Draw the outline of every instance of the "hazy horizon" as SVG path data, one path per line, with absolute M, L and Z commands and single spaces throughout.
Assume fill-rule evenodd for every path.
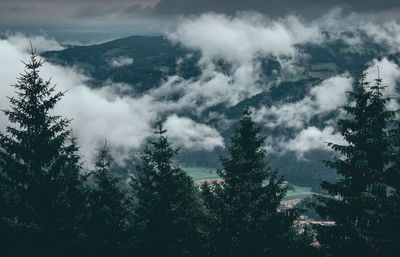
M 185 20 L 206 13 L 216 13 L 234 17 L 244 12 L 255 12 L 271 19 L 281 19 L 288 16 L 298 16 L 306 22 L 310 22 L 320 19 L 333 10 L 339 10 L 345 16 L 351 16 L 356 20 L 365 20 L 379 23 L 387 21 L 400 19 L 400 2 L 393 0 L 376 1 L 372 0 L 354 0 L 350 1 L 334 0 L 323 1 L 311 0 L 275 0 L 266 2 L 261 0 L 250 0 L 244 2 L 240 0 L 199 1 L 193 0 L 118 0 L 114 1 L 96 0 L 90 0 L 83 2 L 75 0 L 2 0 L 0 4 L 0 30 L 1 34 L 20 32 L 28 34 L 44 34 L 55 38 L 60 41 L 70 41 L 79 40 L 87 43 L 118 38 L 130 35 L 162 35 L 173 31 Z

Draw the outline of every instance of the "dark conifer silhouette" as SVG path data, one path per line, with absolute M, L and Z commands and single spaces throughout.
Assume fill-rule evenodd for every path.
M 385 212 L 384 228 L 382 232 L 386 239 L 386 243 L 382 253 L 383 256 L 389 256 L 393 253 L 400 252 L 400 238 L 397 233 L 400 229 L 400 120 L 398 119 L 399 111 L 397 111 L 396 117 L 392 128 L 390 131 L 390 142 L 392 146 L 390 153 L 390 164 L 388 165 L 386 177 L 384 177 L 384 181 L 387 185 L 387 202 L 383 205 Z
M 286 189 L 281 186 L 282 178 L 278 179 L 276 174 L 265 159 L 266 150 L 262 147 L 265 139 L 260 133 L 260 129 L 252 119 L 251 109 L 246 108 L 239 126 L 235 131 L 228 149 L 230 156 L 221 158 L 224 169 L 217 172 L 224 179 L 222 184 L 214 183 L 211 187 L 206 184 L 202 187 L 203 196 L 215 222 L 212 237 L 214 256 L 296 256 L 300 254 L 298 246 L 302 245 L 303 249 L 307 248 L 306 241 L 298 243 L 302 236 L 295 231 L 294 222 L 297 216 L 297 211 L 277 211 L 286 193 Z
M 81 165 L 80 158 L 77 153 L 78 148 L 69 128 L 70 120 L 50 114 L 65 93 L 55 91 L 55 86 L 49 81 L 45 81 L 40 77 L 39 70 L 43 63 L 37 56 L 36 52 L 33 48 L 29 51 L 30 61 L 25 64 L 25 73 L 21 74 L 14 86 L 17 96 L 9 98 L 11 104 L 10 109 L 4 111 L 11 124 L 7 128 L 5 133 L 0 135 L 0 199 L 1 203 L 0 216 L 0 233 L 3 256 L 58 256 L 71 254 L 76 250 L 76 246 L 82 235 L 80 221 L 85 212 L 85 200 L 82 179 L 80 175 Z
M 195 256 L 203 256 L 203 249 L 205 233 L 205 224 L 206 218 L 205 209 L 202 202 L 199 191 L 192 178 L 180 167 L 173 165 L 172 158 L 178 153 L 170 145 L 165 135 L 165 131 L 160 122 L 158 125 L 157 138 L 146 148 L 142 157 L 142 166 L 138 167 L 138 177 L 133 179 L 132 184 L 137 201 L 134 206 L 135 214 L 134 218 L 135 230 L 135 237 L 134 241 L 135 247 L 139 256 L 165 256 L 172 257 Z
M 93 184 L 89 190 L 90 202 L 90 213 L 88 217 L 88 221 L 86 225 L 87 237 L 85 241 L 87 252 L 89 256 L 122 256 L 127 252 L 129 241 L 129 230 L 132 214 L 131 212 L 132 204 L 128 190 L 123 187 L 123 183 L 120 178 L 113 176 L 110 172 L 110 168 L 112 167 L 113 161 L 106 144 L 100 149 L 99 149 L 94 171 L 90 174 Z
M 384 89 L 380 77 L 372 87 L 366 80 L 364 74 L 358 84 L 355 92 L 349 92 L 351 99 L 355 101 L 355 106 L 347 106 L 343 108 L 349 117 L 338 121 L 339 131 L 347 143 L 346 145 L 341 145 L 330 143 L 329 146 L 340 155 L 332 161 L 325 161 L 328 166 L 334 168 L 341 177 L 336 183 L 323 182 L 321 187 L 328 192 L 330 196 L 316 196 L 320 204 L 315 208 L 321 216 L 332 220 L 337 223 L 333 226 L 318 227 L 318 239 L 327 255 L 332 256 L 383 256 L 396 237 L 388 237 L 392 219 L 391 215 L 392 209 L 388 196 L 390 191 L 387 182 L 388 168 L 391 150 L 390 123 L 394 116 L 394 112 L 385 109 L 389 99 L 383 97 L 382 93 Z

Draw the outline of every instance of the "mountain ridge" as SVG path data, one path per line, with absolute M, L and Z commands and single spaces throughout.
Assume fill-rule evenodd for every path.
M 259 57 L 261 74 L 260 79 L 265 80 L 263 85 L 269 83 L 269 88 L 245 99 L 232 106 L 221 103 L 207 108 L 199 115 L 189 109 L 179 111 L 179 115 L 207 125 L 217 130 L 227 142 L 243 109 L 247 104 L 257 110 L 263 107 L 272 107 L 277 104 L 294 103 L 303 100 L 315 86 L 320 85 L 323 81 L 336 75 L 348 73 L 354 77 L 366 69 L 372 60 L 382 58 L 386 55 L 395 59 L 392 55 L 387 54 L 383 48 L 377 44 L 369 42 L 356 46 L 349 45 L 343 40 L 338 39 L 322 44 L 299 44 L 295 46 L 304 57 L 297 63 L 293 67 L 294 72 L 286 73 L 277 58 L 270 56 Z M 91 78 L 89 86 L 96 88 L 101 87 L 110 82 L 123 83 L 133 88 L 132 98 L 143 95 L 161 86 L 169 78 L 175 76 L 188 81 L 196 81 L 201 75 L 201 66 L 199 62 L 202 56 L 200 51 L 186 48 L 181 44 L 172 42 L 163 36 L 131 36 L 101 44 L 88 46 L 74 46 L 61 51 L 50 51 L 42 54 L 49 62 L 64 66 L 72 66 L 81 70 Z M 280 174 L 285 176 L 289 181 L 302 186 L 311 186 L 317 189 L 321 179 L 332 181 L 336 179 L 334 172 L 324 166 L 320 160 L 333 158 L 331 152 L 318 149 L 307 152 L 304 158 L 300 158 L 293 152 L 282 153 L 271 151 L 269 155 L 272 165 L 278 169 Z M 218 148 L 210 151 L 184 149 L 179 156 L 179 161 L 188 166 L 197 166 L 219 168 L 218 154 L 226 154 L 225 149 Z M 281 126 L 273 128 L 263 125 L 263 133 L 272 138 L 276 139 L 293 136 L 294 128 Z M 315 116 L 310 120 L 308 125 L 320 128 L 332 115 L 328 113 L 321 116 Z M 223 74 L 229 74 L 231 64 L 221 59 L 214 61 L 215 68 Z M 121 66 L 113 65 L 113 60 L 120 60 Z M 179 100 L 180 94 L 176 96 L 165 96 L 172 99 Z M 213 119 L 212 114 L 219 114 Z

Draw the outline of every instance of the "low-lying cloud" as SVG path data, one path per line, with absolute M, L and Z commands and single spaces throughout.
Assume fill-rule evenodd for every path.
M 188 48 L 201 51 L 202 57 L 200 64 L 205 64 L 210 62 L 210 60 L 222 59 L 234 63 L 252 63 L 257 57 L 270 55 L 277 56 L 295 56 L 297 52 L 294 46 L 299 43 L 315 41 L 320 41 L 322 37 L 318 27 L 315 25 L 308 25 L 300 21 L 298 17 L 294 16 L 289 16 L 285 18 L 276 20 L 271 20 L 266 17 L 254 12 L 247 12 L 233 17 L 220 14 L 210 13 L 204 14 L 192 19 L 187 19 L 178 27 L 176 32 L 169 34 L 169 37 L 172 41 L 177 42 Z
M 46 79 L 52 78 L 52 82 L 57 84 L 58 91 L 68 91 L 55 109 L 56 113 L 68 118 L 72 118 L 72 127 L 81 147 L 81 152 L 86 158 L 90 165 L 96 149 L 107 139 L 109 145 L 114 152 L 115 158 L 121 165 L 125 159 L 129 158 L 129 152 L 133 149 L 138 149 L 146 142 L 146 138 L 152 135 L 153 125 L 164 112 L 163 107 L 168 103 L 157 103 L 153 96 L 147 95 L 135 98 L 115 94 L 127 86 L 110 82 L 100 89 L 92 89 L 87 86 L 88 77 L 80 73 L 72 67 L 62 67 L 49 63 L 45 63 L 40 72 L 41 76 Z M 29 47 L 29 38 L 20 37 L 19 41 L 13 36 L 13 42 L 17 41 L 16 45 L 7 40 L 0 40 L 0 53 L 3 65 L 0 65 L 0 80 L 1 84 L 0 109 L 6 109 L 10 106 L 6 96 L 12 96 L 14 90 L 10 85 L 16 83 L 16 77 L 23 71 L 24 67 L 20 60 L 27 61 L 29 57 L 25 50 Z M 176 120 L 173 115 L 166 124 L 173 127 L 177 122 L 197 132 L 196 136 L 190 136 L 189 130 L 185 133 L 176 133 L 171 135 L 184 147 L 192 146 L 194 141 L 199 149 L 211 150 L 217 146 L 223 146 L 222 140 L 217 131 L 204 124 L 198 124 L 187 118 L 180 118 Z M 2 131 L 8 122 L 5 116 L 1 112 L 0 117 Z M 47 40 L 43 38 L 39 40 Z
M 384 47 L 391 52 L 400 52 L 400 26 L 399 21 L 389 21 L 382 24 L 378 24 L 371 22 L 364 23 L 360 25 L 361 30 L 365 32 L 369 36 L 373 39 L 373 41 L 380 44 Z
M 295 47 L 297 43 L 318 42 L 323 38 L 316 25 L 307 25 L 295 16 L 290 16 L 277 20 L 271 20 L 264 16 L 253 12 L 246 12 L 234 17 L 213 13 L 209 13 L 194 17 L 184 19 L 176 31 L 167 35 L 171 41 L 184 47 L 202 53 L 198 64 L 201 69 L 201 75 L 194 80 L 184 80 L 177 76 L 170 77 L 165 84 L 154 92 L 155 95 L 171 95 L 184 92 L 178 102 L 174 104 L 180 107 L 186 106 L 197 110 L 197 114 L 201 114 L 205 109 L 220 104 L 224 104 L 228 106 L 233 106 L 245 99 L 268 90 L 270 85 L 262 76 L 261 59 L 271 57 L 275 58 L 281 62 L 281 68 L 291 67 L 290 63 L 295 61 L 301 55 Z M 216 64 L 220 60 L 227 64 L 222 69 Z M 290 68 L 287 72 L 291 72 Z
M 135 59 L 123 56 L 119 56 L 121 57 L 111 59 L 109 60 L 109 64 L 111 67 L 112 68 L 118 68 L 124 66 L 130 65 L 133 64 L 134 60 Z
M 65 47 L 61 46 L 54 38 L 50 38 L 43 36 L 34 36 L 27 38 L 22 34 L 20 33 L 15 33 L 11 34 L 7 34 L 7 41 L 19 51 L 21 52 L 25 52 L 30 46 L 28 45 L 30 44 L 35 47 L 35 48 L 38 53 L 42 53 L 46 51 L 57 51 L 65 49 Z M 29 44 L 27 44 L 27 41 L 29 41 Z
M 350 31 L 355 31 L 354 35 L 344 37 L 346 44 L 355 45 L 362 43 L 362 34 L 369 36 L 377 43 L 391 46 L 386 52 L 391 53 L 398 51 L 400 26 L 397 22 L 380 24 L 359 22 L 348 26 L 345 21 L 338 21 L 337 13 L 329 14 L 323 19 L 307 22 L 295 16 L 274 19 L 252 12 L 243 12 L 234 16 L 212 13 L 183 18 L 176 30 L 165 35 L 174 43 L 198 52 L 200 56 L 198 64 L 200 75 L 195 78 L 185 79 L 177 75 L 169 77 L 143 95 L 133 97 L 129 94 L 121 93 L 133 90 L 132 86 L 108 81 L 99 89 L 92 89 L 87 86 L 88 78 L 73 67 L 61 67 L 46 62 L 41 73 L 44 78 L 52 78 L 61 91 L 68 90 L 66 95 L 57 107 L 56 112 L 68 118 L 73 118 L 72 126 L 81 146 L 81 151 L 90 161 L 94 151 L 106 138 L 120 162 L 129 157 L 129 152 L 133 149 L 139 149 L 151 135 L 154 123 L 161 118 L 168 131 L 168 136 L 177 146 L 190 149 L 211 151 L 217 147 L 224 147 L 224 140 L 216 129 L 204 122 L 204 111 L 211 107 L 222 106 L 231 107 L 248 98 L 263 92 L 268 93 L 272 85 L 279 86 L 280 73 L 268 80 L 263 73 L 262 58 L 271 58 L 279 62 L 283 73 L 297 72 L 293 68 L 307 58 L 298 49 L 297 44 L 323 44 L 332 39 L 325 36 L 324 31 L 332 32 L 336 40 L 347 25 Z M 307 151 L 327 149 L 325 142 L 343 142 L 333 125 L 340 114 L 339 108 L 349 103 L 346 92 L 352 89 L 353 79 L 347 72 L 329 77 L 311 88 L 304 98 L 296 102 L 275 102 L 256 111 L 256 120 L 269 129 L 288 128 L 295 132 L 291 138 L 280 138 L 274 142 L 283 151 L 295 151 L 301 159 Z M 13 95 L 13 88 L 8 86 L 15 83 L 15 79 L 23 69 L 23 64 L 18 60 L 28 60 L 25 51 L 29 46 L 29 39 L 40 52 L 48 50 L 60 50 L 64 48 L 57 41 L 43 37 L 28 38 L 21 35 L 9 35 L 6 39 L 0 40 L 0 55 L 2 59 L 0 66 L 0 107 L 5 110 L 9 104 L 5 96 Z M 376 65 L 380 68 L 383 84 L 388 86 L 385 95 L 392 97 L 398 97 L 397 82 L 400 77 L 400 69 L 395 62 L 386 58 L 370 62 L 368 72 L 371 81 L 376 78 Z M 109 61 L 110 68 L 133 64 L 134 60 L 126 55 Z M 317 127 L 311 122 L 315 117 L 329 120 Z M 184 115 L 189 112 L 199 118 L 196 122 Z M 1 127 L 8 122 L 4 116 L 0 115 Z M 398 109 L 397 101 L 392 101 L 389 108 Z M 353 16 L 343 20 L 354 20 Z
M 341 145 L 346 144 L 342 136 L 332 127 L 327 127 L 320 129 L 314 126 L 310 126 L 302 130 L 292 139 L 280 144 L 280 145 L 283 150 L 296 152 L 299 159 L 305 159 L 304 155 L 308 152 L 315 150 L 328 150 L 328 143 L 340 144 Z
M 256 120 L 260 122 L 265 121 L 265 126 L 272 128 L 279 126 L 283 126 L 298 129 L 302 128 L 309 123 L 310 120 L 316 116 L 329 114 L 334 111 L 347 104 L 347 96 L 346 92 L 352 89 L 353 79 L 347 74 L 341 74 L 325 80 L 319 85 L 312 88 L 307 96 L 298 102 L 288 103 L 282 103 L 269 107 L 264 107 L 256 112 Z
M 203 124 L 199 124 L 188 118 L 182 117 L 178 117 L 175 113 L 174 115 L 169 116 L 165 122 L 164 125 L 167 130 L 167 134 L 173 143 L 178 147 L 183 147 L 187 149 L 200 150 L 207 150 L 211 151 L 216 147 L 224 147 L 224 141 L 223 139 L 216 129 L 211 128 Z
M 295 152 L 298 158 L 305 160 L 306 153 L 315 150 L 333 150 L 327 146 L 331 143 L 345 145 L 346 143 L 343 138 L 337 130 L 336 125 L 337 120 L 344 117 L 344 113 L 341 107 L 354 104 L 349 98 L 347 92 L 352 90 L 353 79 L 346 74 L 342 74 L 325 80 L 319 85 L 312 88 L 307 96 L 300 101 L 286 104 L 273 106 L 270 108 L 262 107 L 256 114 L 256 120 L 262 121 L 266 121 L 265 126 L 272 128 L 277 128 L 282 127 L 294 129 L 296 132 L 294 137 L 290 138 L 280 137 L 272 143 L 278 145 L 280 154 L 290 151 Z M 398 102 L 399 91 L 398 90 L 398 82 L 400 78 L 400 67 L 395 63 L 385 58 L 378 60 L 373 60 L 365 71 L 366 75 L 366 81 L 370 82 L 370 86 L 374 85 L 376 79 L 379 77 L 383 79 L 382 84 L 385 88 L 382 95 L 391 99 L 387 106 L 388 110 L 398 110 L 400 106 Z M 318 116 L 329 115 L 336 111 L 336 115 L 322 124 L 322 129 L 310 124 L 311 119 Z

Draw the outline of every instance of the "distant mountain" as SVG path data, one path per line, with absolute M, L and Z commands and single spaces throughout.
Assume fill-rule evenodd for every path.
M 100 85 L 107 80 L 134 85 L 137 92 L 141 93 L 159 84 L 161 80 L 173 75 L 178 74 L 186 78 L 198 75 L 198 70 L 195 57 L 191 61 L 180 65 L 179 72 L 177 64 L 178 59 L 192 53 L 185 49 L 173 45 L 161 36 L 145 37 L 147 36 L 134 36 L 126 38 L 120 39 L 103 44 L 87 46 L 73 46 L 63 51 L 53 51 L 42 54 L 48 61 L 65 66 L 75 66 L 94 79 L 91 83 L 95 87 Z
M 130 84 L 133 89 L 133 95 L 142 95 L 151 90 L 158 87 L 170 76 L 178 75 L 184 79 L 195 81 L 201 73 L 201 67 L 197 64 L 201 57 L 200 52 L 187 49 L 179 45 L 172 43 L 163 37 L 132 36 L 102 44 L 87 46 L 74 46 L 64 50 L 47 52 L 43 54 L 47 61 L 64 66 L 75 66 L 91 77 L 90 86 L 95 87 L 101 87 L 108 81 Z M 312 88 L 331 76 L 347 72 L 356 77 L 365 69 L 371 60 L 385 56 L 397 60 L 393 55 L 389 55 L 382 47 L 369 41 L 356 45 L 351 45 L 339 39 L 335 39 L 322 44 L 309 43 L 295 46 L 304 57 L 302 62 L 295 64 L 296 73 L 285 73 L 276 57 L 260 57 L 261 67 L 263 74 L 262 78 L 278 85 L 272 86 L 268 90 L 244 100 L 233 106 L 228 106 L 221 104 L 207 108 L 200 117 L 187 110 L 183 114 L 192 119 L 206 124 L 218 130 L 227 142 L 237 119 L 239 118 L 245 105 L 249 105 L 258 109 L 264 106 L 270 107 L 277 103 L 286 102 L 295 102 L 303 99 Z M 299 159 L 294 152 L 270 154 L 268 157 L 272 163 L 286 179 L 298 185 L 311 186 L 317 189 L 321 179 L 333 180 L 337 177 L 334 172 L 323 165 L 320 160 L 332 158 L 332 153 L 318 150 L 308 152 L 305 159 Z M 194 167 L 218 167 L 218 155 L 226 152 L 222 149 L 217 149 L 211 152 L 191 149 L 180 152 L 180 160 L 184 165 Z M 270 137 L 277 138 L 294 134 L 293 129 L 280 127 L 276 128 L 265 127 L 263 132 Z M 309 125 L 320 128 L 325 121 L 331 117 L 316 118 L 312 119 Z M 229 64 L 221 60 L 214 63 L 222 71 L 229 70 Z M 224 114 L 225 120 L 221 120 L 220 116 L 212 118 L 212 113 Z

